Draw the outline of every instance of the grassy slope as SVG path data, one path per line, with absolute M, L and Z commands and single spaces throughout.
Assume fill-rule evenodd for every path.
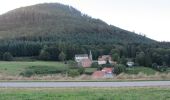
M 25 89 L 19 88 L 1 88 L 0 91 L 0 100 L 69 100 L 67 99 L 72 100 L 170 100 L 170 88 L 152 88 L 146 87 L 148 88 L 33 88 L 23 88 Z
M 157 71 L 153 69 L 146 67 L 133 67 L 131 68 L 127 68 L 127 69 L 126 73 L 129 74 L 139 74 L 141 72 L 148 75 L 152 75 L 156 73 Z
M 34 66 L 48 66 L 46 67 L 50 66 L 59 67 L 57 68 L 64 67 L 68 66 L 60 62 L 48 62 L 42 61 L 28 62 L 16 62 L 14 61 L 10 62 L 0 61 L 0 74 L 16 75 L 17 75 L 21 72 L 27 67 Z

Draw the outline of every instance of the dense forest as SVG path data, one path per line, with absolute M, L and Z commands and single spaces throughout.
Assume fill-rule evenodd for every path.
M 44 4 L 40 4 L 26 7 L 19 8 L 8 12 L 0 16 L 0 59 L 3 60 L 13 57 L 34 57 L 35 59 L 48 60 L 60 60 L 62 54 L 65 60 L 69 60 L 74 59 L 74 54 L 88 53 L 90 49 L 93 55 L 93 59 L 97 59 L 99 55 L 108 54 L 112 55 L 113 59 L 118 62 L 125 64 L 129 60 L 134 61 L 137 65 L 152 67 L 150 66 L 158 65 L 162 66 L 163 65 L 170 66 L 170 43 L 166 42 L 160 42 L 150 39 L 145 36 L 137 34 L 133 32 L 128 31 L 106 23 L 99 19 L 95 19 L 87 15 L 82 13 L 74 8 L 73 7 L 56 3 L 48 3 Z

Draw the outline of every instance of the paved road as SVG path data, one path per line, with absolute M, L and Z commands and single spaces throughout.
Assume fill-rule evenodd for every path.
M 143 87 L 154 86 L 152 87 L 157 86 L 167 86 L 169 87 L 170 85 L 170 81 L 141 81 L 137 82 L 0 82 L 0 87 L 6 87 L 11 88 L 9 87 L 22 88 L 38 87 L 36 88 L 41 87 L 47 88 L 52 87 Z

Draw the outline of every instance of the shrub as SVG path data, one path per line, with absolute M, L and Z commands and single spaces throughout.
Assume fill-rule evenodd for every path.
M 19 74 L 26 77 L 29 77 L 33 75 L 40 75 L 51 74 L 62 73 L 66 71 L 66 70 L 67 69 L 54 67 L 50 66 L 52 67 L 48 66 L 33 66 L 26 68 L 25 71 L 24 71 L 21 73 Z
M 75 69 L 73 70 L 74 69 L 70 70 L 69 69 L 68 75 L 71 77 L 75 77 L 80 75 L 79 71 Z
M 167 71 L 167 67 L 165 66 L 161 66 L 157 68 L 158 71 L 163 72 Z
M 167 70 L 167 66 L 165 65 L 160 66 L 155 63 L 153 63 L 152 66 L 152 68 L 156 70 L 161 72 L 165 72 Z
M 123 72 L 125 72 L 126 68 L 127 67 L 121 64 L 117 64 L 119 65 L 115 65 L 114 69 L 114 73 L 117 75 Z
M 3 54 L 3 60 L 6 61 L 12 61 L 13 60 L 13 56 L 10 54 L 12 53 L 6 52 Z
M 32 70 L 26 70 L 28 71 L 21 72 L 20 75 L 27 77 L 30 77 L 36 73 Z
M 81 74 L 84 74 L 85 70 L 83 67 L 79 67 L 81 68 L 78 68 L 78 72 Z
M 50 54 L 46 51 L 42 50 L 40 53 L 39 58 L 41 60 L 49 60 L 50 58 Z
M 74 69 L 78 67 L 77 64 L 77 62 L 73 61 L 69 60 L 71 61 L 68 61 L 67 63 L 69 67 Z
M 91 66 L 93 68 L 98 68 L 99 66 L 97 62 L 93 62 Z
M 103 69 L 105 67 L 113 67 L 113 66 L 109 61 L 108 59 L 106 62 L 107 63 L 102 65 Z

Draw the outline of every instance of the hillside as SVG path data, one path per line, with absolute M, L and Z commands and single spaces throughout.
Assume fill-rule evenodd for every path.
M 53 60 L 58 61 L 62 59 L 67 60 L 73 60 L 76 53 L 77 54 L 87 54 L 92 50 L 93 59 L 97 60 L 99 56 L 104 55 L 111 55 L 114 61 L 117 61 L 118 63 L 126 65 L 126 61 L 131 61 L 135 62 L 135 64 L 140 66 L 151 67 L 159 71 L 164 71 L 170 64 L 170 43 L 166 42 L 159 42 L 148 38 L 144 36 L 140 35 L 134 33 L 117 27 L 112 25 L 109 25 L 103 21 L 99 19 L 95 19 L 87 15 L 82 13 L 74 8 L 73 7 L 56 3 L 47 3 L 43 4 L 39 4 L 31 6 L 19 8 L 8 12 L 0 16 L 0 60 L 16 60 L 18 59 L 23 61 L 28 60 Z
M 108 44 L 119 43 L 151 43 L 155 42 L 155 41 L 140 35 L 138 35 L 132 32 L 130 32 L 108 24 L 104 22 L 99 19 L 95 19 L 81 13 L 81 12 L 70 6 L 60 4 L 56 3 L 48 3 L 44 4 L 40 4 L 26 7 L 19 8 L 8 12 L 7 13 L 0 16 L 0 35 L 1 39 L 10 39 L 34 41 L 52 41 L 59 42 L 59 41 L 76 43 L 83 44 L 103 44 L 110 43 Z

